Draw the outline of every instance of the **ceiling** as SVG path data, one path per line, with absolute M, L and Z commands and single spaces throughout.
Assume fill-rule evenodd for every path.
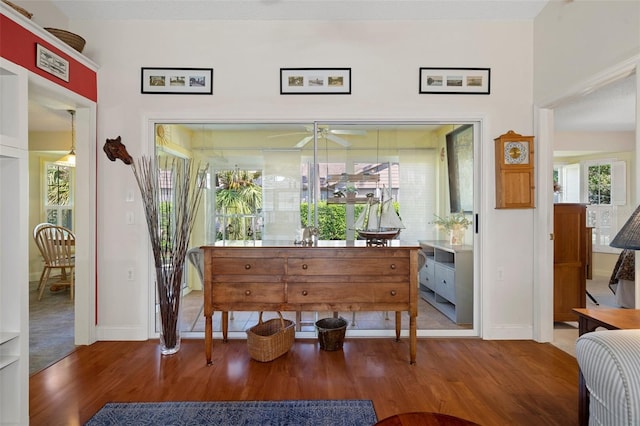
M 71 20 L 80 19 L 118 20 L 125 19 L 168 20 L 362 20 L 436 20 L 451 19 L 508 20 L 532 20 L 541 11 L 549 0 L 351 0 L 156 0 L 51 0 Z
M 127 1 L 110 0 L 51 0 L 70 20 L 99 19 L 162 19 L 255 20 L 387 20 L 422 19 L 426 20 L 445 19 L 478 19 L 482 20 L 513 19 L 533 20 L 549 0 L 376 0 L 344 0 L 338 1 L 316 0 L 134 0 Z M 592 92 L 560 104 L 555 109 L 555 123 L 557 131 L 635 131 L 635 74 Z M 49 99 L 38 99 L 36 95 L 29 106 L 29 125 L 31 131 L 61 131 L 70 128 L 70 120 L 66 105 L 58 105 Z
M 632 74 L 579 97 L 573 98 L 561 103 L 554 108 L 555 130 L 560 131 L 635 131 L 635 119 L 636 75 Z

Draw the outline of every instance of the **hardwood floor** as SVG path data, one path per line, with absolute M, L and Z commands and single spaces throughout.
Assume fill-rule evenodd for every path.
M 408 339 L 353 339 L 346 339 L 343 351 L 328 352 L 320 350 L 316 340 L 298 340 L 287 354 L 269 363 L 260 363 L 249 358 L 245 340 L 233 340 L 225 344 L 215 339 L 212 366 L 206 367 L 203 340 L 184 340 L 178 354 L 166 357 L 160 355 L 158 341 L 136 342 L 100 342 L 82 347 L 55 364 L 30 377 L 30 425 L 81 425 L 108 402 L 322 399 L 369 399 L 373 401 L 378 419 L 409 411 L 433 411 L 462 417 L 484 425 L 577 425 L 577 401 L 578 367 L 575 358 L 550 344 L 542 344 L 531 341 L 488 341 L 466 338 L 449 339 L 431 338 L 418 340 L 417 366 L 408 363 Z

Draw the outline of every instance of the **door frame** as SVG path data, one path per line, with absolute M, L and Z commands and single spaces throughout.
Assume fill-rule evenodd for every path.
M 640 55 L 636 55 L 589 78 L 579 82 L 555 98 L 544 101 L 534 106 L 534 127 L 538 142 L 538 172 L 536 178 L 537 188 L 551 188 L 553 183 L 553 156 L 555 127 L 554 120 L 554 108 L 563 103 L 584 95 L 634 73 L 636 77 L 636 106 L 635 157 L 636 165 L 640 164 Z M 553 198 L 552 191 L 538 191 L 538 207 L 535 212 L 534 255 L 534 304 L 533 339 L 540 342 L 553 342 L 554 321 L 553 316 Z M 640 199 L 640 173 L 635 174 L 635 191 L 630 202 L 637 204 Z M 640 264 L 636 268 L 636 306 L 640 306 Z

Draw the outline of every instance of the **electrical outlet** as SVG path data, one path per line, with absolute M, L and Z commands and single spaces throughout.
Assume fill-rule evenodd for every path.
M 134 280 L 134 273 L 133 268 L 128 268 L 127 271 L 127 280 L 132 281 Z
M 134 224 L 134 213 L 131 211 L 127 211 L 126 214 L 126 224 L 130 225 Z

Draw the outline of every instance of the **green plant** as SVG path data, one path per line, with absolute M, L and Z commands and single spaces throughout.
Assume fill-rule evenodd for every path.
M 317 206 L 318 210 L 318 220 L 319 234 L 318 239 L 323 240 L 342 240 L 346 239 L 347 226 L 346 225 L 346 207 L 342 204 L 329 204 L 325 201 L 320 201 Z M 313 223 L 308 223 L 307 218 L 307 214 L 309 206 L 307 202 L 302 202 L 300 205 L 301 225 L 304 227 L 309 226 L 313 226 Z M 366 206 L 363 204 L 358 204 L 354 206 L 354 216 L 357 218 Z M 399 213 L 399 204 L 395 201 L 393 204 L 395 211 Z M 315 213 L 313 205 L 310 213 L 312 218 Z
M 243 216 L 255 214 L 258 210 L 262 208 L 262 187 L 255 182 L 260 176 L 260 172 L 252 172 L 245 170 L 234 169 L 221 171 L 217 173 L 218 188 L 216 192 L 216 205 L 219 212 L 229 217 L 226 232 L 228 239 L 242 239 L 256 230 L 251 229 L 251 219 Z M 219 239 L 223 235 L 219 233 Z
M 435 219 L 431 223 L 435 224 L 439 228 L 448 231 L 460 229 L 466 229 L 473 223 L 462 213 L 455 213 L 444 218 L 434 214 Z

